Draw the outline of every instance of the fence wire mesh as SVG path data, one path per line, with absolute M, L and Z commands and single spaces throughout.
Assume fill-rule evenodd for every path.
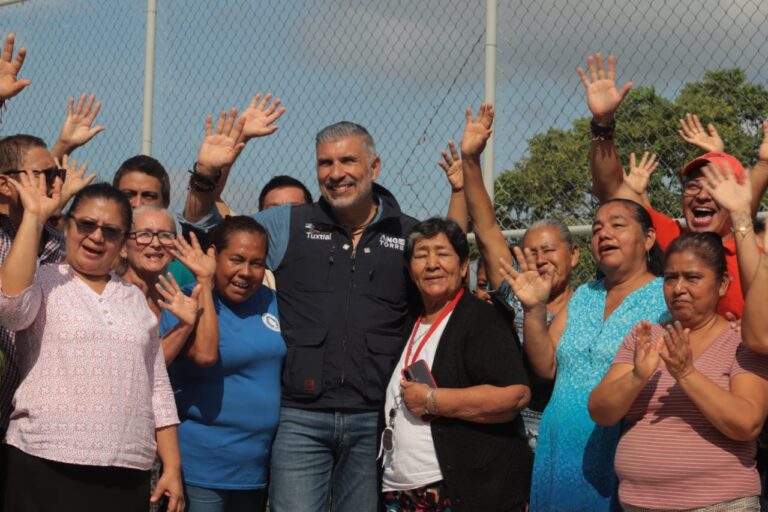
M 314 135 L 321 127 L 344 118 L 365 125 L 373 135 L 384 164 L 380 182 L 394 192 L 405 212 L 421 218 L 446 212 L 450 189 L 436 164 L 447 140 L 461 138 L 464 109 L 483 100 L 485 15 L 484 2 L 459 0 L 387 0 L 332 0 L 262 1 L 158 0 L 152 154 L 166 166 L 172 178 L 172 208 L 179 209 L 186 190 L 186 177 L 202 137 L 204 116 L 237 106 L 242 109 L 256 92 L 271 92 L 282 99 L 287 110 L 275 135 L 249 143 L 233 171 L 223 197 L 235 212 L 255 212 L 259 188 L 274 174 L 290 174 L 304 181 L 317 197 L 314 173 Z M 588 166 L 588 113 L 582 85 L 574 70 L 598 49 L 618 56 L 617 82 L 633 81 L 635 86 L 619 113 L 616 141 L 625 166 L 630 152 L 654 151 L 662 164 L 651 182 L 651 197 L 656 209 L 679 216 L 679 168 L 699 151 L 677 139 L 678 119 L 688 111 L 717 126 L 727 149 L 748 165 L 754 163 L 768 108 L 766 53 L 768 32 L 759 29 L 768 14 L 768 2 L 740 0 L 655 0 L 610 2 L 555 0 L 498 0 L 495 199 L 499 221 L 504 229 L 522 228 L 543 217 L 557 216 L 572 225 L 589 223 L 594 209 Z M 67 97 L 90 91 L 104 104 L 98 120 L 108 129 L 76 153 L 107 181 L 124 159 L 140 152 L 147 0 L 29 0 L 0 6 L 0 34 L 14 32 L 29 54 L 21 74 L 34 84 L 10 102 L 0 127 L 3 134 L 26 132 L 54 141 L 65 113 Z M 588 251 L 584 250 L 577 279 L 580 283 L 593 275 Z

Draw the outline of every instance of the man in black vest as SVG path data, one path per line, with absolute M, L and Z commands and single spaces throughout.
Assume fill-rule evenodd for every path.
M 277 207 L 254 214 L 254 218 L 265 226 L 270 235 L 268 265 L 276 274 L 281 329 L 288 348 L 282 379 L 281 416 L 272 454 L 270 501 L 273 512 L 322 511 L 329 508 L 340 511 L 376 511 L 379 491 L 377 483 L 378 417 L 388 380 L 401 348 L 402 329 L 408 306 L 411 285 L 403 259 L 404 241 L 416 220 L 403 214 L 393 196 L 375 182 L 382 167 L 371 136 L 364 127 L 350 122 L 340 122 L 322 129 L 316 136 L 316 161 L 321 200 L 307 205 Z M 230 113 L 208 135 L 202 145 L 190 184 L 183 224 L 205 233 L 221 219 L 213 205 L 213 192 L 222 166 L 231 165 L 241 149 L 246 124 Z

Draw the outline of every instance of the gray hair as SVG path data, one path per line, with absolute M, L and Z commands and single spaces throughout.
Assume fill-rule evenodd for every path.
M 554 218 L 545 218 L 537 221 L 528 227 L 523 237 L 527 236 L 530 231 L 534 229 L 548 227 L 552 227 L 558 230 L 562 240 L 566 242 L 571 251 L 574 247 L 573 237 L 568 227 L 562 220 Z
M 341 121 L 328 126 L 319 131 L 316 136 L 316 147 L 323 143 L 337 141 L 344 138 L 352 136 L 362 136 L 364 145 L 372 161 L 377 156 L 374 140 L 368 131 L 361 125 L 348 121 Z
M 168 210 L 162 207 L 155 205 L 141 205 L 133 209 L 133 223 L 135 224 L 136 220 L 141 213 L 148 212 L 159 212 L 165 215 L 170 221 L 172 227 L 172 231 L 175 233 L 177 232 L 175 219 Z

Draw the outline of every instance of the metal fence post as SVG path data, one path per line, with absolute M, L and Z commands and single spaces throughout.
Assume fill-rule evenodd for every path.
M 485 31 L 486 35 L 485 50 L 484 101 L 495 105 L 496 87 L 496 64 L 497 42 L 496 36 L 497 14 L 497 0 L 486 0 L 486 24 Z M 494 198 L 494 143 L 495 137 L 492 136 L 488 141 L 485 149 L 483 153 L 483 182 L 492 202 Z
M 155 34 L 157 7 L 157 0 L 147 0 L 147 7 L 146 36 L 145 61 L 144 92 L 142 119 L 141 153 L 147 155 L 151 155 L 152 145 L 152 120 L 154 75 L 155 43 Z

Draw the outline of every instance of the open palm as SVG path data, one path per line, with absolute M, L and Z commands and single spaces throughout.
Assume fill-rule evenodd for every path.
M 616 60 L 614 56 L 608 56 L 607 70 L 604 64 L 602 56 L 599 52 L 587 58 L 589 74 L 579 67 L 577 71 L 585 87 L 588 107 L 593 116 L 598 117 L 612 116 L 617 110 L 632 86 L 631 82 L 626 83 L 621 90 L 617 89 L 615 78 L 615 68 Z
M 513 249 L 519 270 L 514 268 L 510 263 L 503 260 L 500 261 L 502 275 L 522 304 L 527 308 L 533 307 L 537 305 L 546 305 L 552 289 L 553 275 L 549 273 L 541 274 L 537 271 L 532 253 L 527 248 L 522 252 L 518 246 Z
M 8 34 L 6 37 L 2 54 L 0 58 L 0 103 L 16 95 L 29 85 L 30 81 L 25 79 L 19 80 L 18 74 L 23 64 L 26 55 L 26 51 L 23 47 L 19 49 L 15 58 L 13 56 L 15 38 L 13 34 Z

